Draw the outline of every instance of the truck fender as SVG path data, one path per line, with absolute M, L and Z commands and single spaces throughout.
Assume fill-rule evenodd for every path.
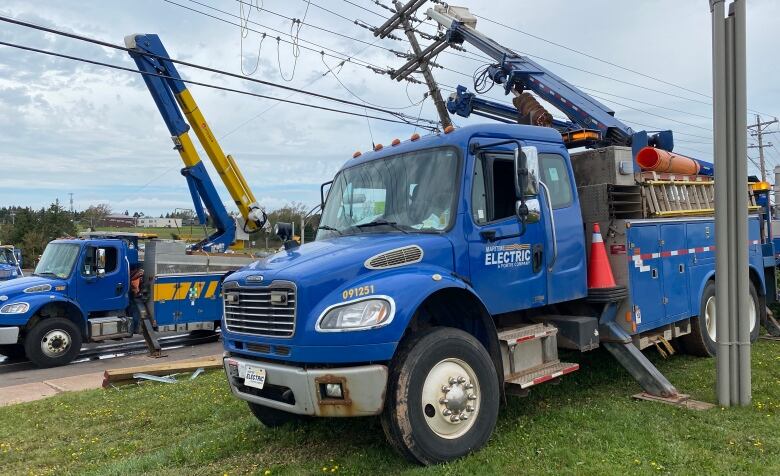
M 42 295 L 26 301 L 30 303 L 29 319 L 24 329 L 30 329 L 40 321 L 42 311 L 45 313 L 50 307 L 61 307 L 64 312 L 64 317 L 75 323 L 81 331 L 84 338 L 88 337 L 87 321 L 84 313 L 80 305 L 76 302 L 68 298 L 61 297 L 57 297 L 53 299 L 51 295 Z
M 414 315 L 408 326 L 405 336 L 427 325 L 442 325 L 457 328 L 469 333 L 479 340 L 488 352 L 494 364 L 502 401 L 505 401 L 503 365 L 499 340 L 495 322 L 481 299 L 471 286 L 458 277 L 451 276 L 447 286 L 443 286 L 427 294 L 416 306 Z M 429 305 L 445 311 L 435 316 L 430 316 Z M 471 315 L 476 318 L 469 321 L 462 318 L 464 314 Z

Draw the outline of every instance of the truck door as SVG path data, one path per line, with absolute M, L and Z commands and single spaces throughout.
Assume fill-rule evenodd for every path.
M 539 152 L 540 178 L 547 189 L 542 191 L 548 193 L 549 201 L 542 209 L 546 211 L 543 215 L 549 252 L 545 254 L 547 270 L 548 292 L 548 304 L 573 300 L 587 295 L 586 265 L 585 258 L 586 254 L 581 211 L 575 190 L 573 177 L 567 153 L 549 153 Z
M 78 301 L 84 310 L 89 313 L 112 311 L 124 311 L 128 305 L 128 293 L 129 271 L 122 245 L 118 243 L 98 243 L 86 245 L 78 270 Z
M 547 284 L 544 263 L 546 249 L 542 222 L 528 223 L 526 232 L 520 237 L 521 226 L 515 212 L 516 197 L 514 183 L 514 165 L 512 153 L 480 152 L 474 159 L 474 166 L 470 172 L 472 180 L 470 207 L 471 220 L 466 228 L 466 237 L 468 242 L 471 280 L 473 286 L 485 303 L 490 313 L 495 314 L 544 305 L 547 300 Z

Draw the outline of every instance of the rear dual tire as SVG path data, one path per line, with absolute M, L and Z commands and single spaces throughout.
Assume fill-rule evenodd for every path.
M 701 298 L 699 315 L 691 319 L 691 333 L 682 337 L 682 342 L 687 353 L 698 356 L 707 357 L 712 357 L 717 354 L 716 309 L 715 299 L 716 289 L 716 284 L 714 280 L 710 280 L 706 284 Z M 753 305 L 749 315 L 751 323 L 751 330 L 750 341 L 755 342 L 758 338 L 760 326 L 761 308 L 761 301 L 753 284 L 749 284 L 749 292 Z

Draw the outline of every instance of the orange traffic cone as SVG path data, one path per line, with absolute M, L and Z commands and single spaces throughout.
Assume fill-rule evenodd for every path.
M 616 285 L 607 256 L 605 247 L 598 223 L 594 223 L 590 257 L 588 265 L 588 289 L 616 288 Z

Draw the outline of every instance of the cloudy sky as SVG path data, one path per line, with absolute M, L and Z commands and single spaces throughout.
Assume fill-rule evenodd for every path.
M 0 7 L 1 15 L 120 44 L 129 33 L 158 33 L 173 57 L 233 73 L 254 72 L 251 77 L 403 112 L 413 117 L 436 118 L 430 99 L 419 105 L 425 90 L 421 85 L 398 83 L 361 65 L 395 68 L 404 62 L 388 50 L 408 51 L 408 43 L 391 39 L 379 40 L 353 22 L 380 25 L 388 12 L 370 0 L 156 0 L 38 0 L 5 0 Z M 76 209 L 107 202 L 116 210 L 156 214 L 179 208 L 192 208 L 180 162 L 152 99 L 138 75 L 0 46 L 0 205 L 44 206 L 58 198 L 65 203 L 72 192 Z M 481 16 L 477 28 L 518 52 L 533 55 L 540 63 L 576 85 L 587 88 L 635 129 L 674 128 L 678 151 L 707 160 L 711 159 L 711 107 L 710 16 L 706 0 L 592 0 L 587 2 L 508 0 L 463 0 L 462 4 Z M 414 133 L 415 126 L 370 120 L 196 86 L 190 88 L 224 149 L 236 158 L 259 201 L 272 209 L 290 201 L 317 204 L 320 183 L 328 180 L 354 151 Z M 780 1 L 750 0 L 748 8 L 748 97 L 751 113 L 760 112 L 767 118 L 780 115 L 780 89 L 777 85 Z M 0 25 L 0 40 L 128 67 L 135 66 L 126 53 L 5 23 Z M 442 53 L 435 76 L 445 90 L 460 84 L 471 86 L 473 72 L 483 63 L 472 46 L 466 57 Z M 283 98 L 292 94 L 284 90 L 181 66 L 180 73 L 187 79 Z M 297 62 L 290 41 L 290 19 L 303 17 Z M 358 112 L 364 110 L 297 94 L 289 99 Z M 780 134 L 776 135 L 777 148 L 767 150 L 769 167 L 780 164 Z M 482 120 L 455 117 L 457 126 Z M 265 10 L 250 10 L 240 2 L 254 3 Z M 242 41 L 241 18 L 249 29 Z M 338 58 L 355 58 L 340 68 Z M 501 99 L 498 87 L 488 96 Z M 498 21 L 520 31 L 510 30 L 491 21 Z M 433 25 L 423 25 L 422 30 L 433 33 Z M 268 35 L 260 46 L 262 32 Z

